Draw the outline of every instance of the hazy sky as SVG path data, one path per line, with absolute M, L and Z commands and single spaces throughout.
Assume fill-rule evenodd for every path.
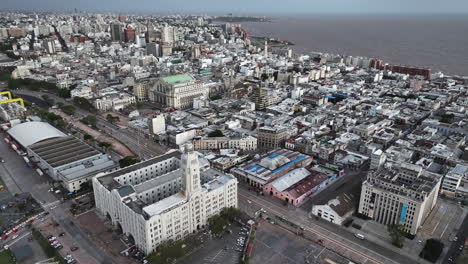
M 211 13 L 260 14 L 317 13 L 335 13 L 342 14 L 371 13 L 403 14 L 414 13 L 422 14 L 449 13 L 468 13 L 468 0 L 345 0 L 0 0 L 0 10 L 13 10 L 62 11 L 69 11 L 75 8 L 84 11 L 140 12 L 165 13 L 188 13 L 207 14 Z

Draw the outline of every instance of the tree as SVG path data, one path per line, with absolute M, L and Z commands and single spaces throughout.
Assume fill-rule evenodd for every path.
M 211 217 L 208 219 L 209 230 L 210 228 L 211 233 L 216 234 L 221 234 L 224 230 L 224 229 L 227 224 L 227 222 L 225 218 L 220 215 L 216 215 Z
M 118 116 L 114 116 L 110 114 L 107 114 L 106 119 L 108 121 L 111 123 L 120 122 L 120 117 Z
M 96 117 L 92 115 L 89 115 L 85 117 L 80 120 L 83 123 L 90 126 L 95 127 L 96 127 L 97 119 Z
M 83 137 L 84 140 L 87 141 L 93 141 L 94 139 L 91 135 L 87 134 L 86 133 Z
M 217 129 L 217 130 L 214 131 L 209 133 L 208 136 L 209 137 L 222 137 L 224 136 L 223 132 Z
M 85 98 L 79 97 L 74 97 L 73 100 L 74 103 L 79 107 L 87 111 L 91 112 L 95 111 L 95 107 L 94 106 L 90 101 Z
M 109 147 L 113 146 L 109 143 L 107 142 L 101 142 L 97 145 L 106 151 Z
M 439 240 L 434 239 L 430 239 L 426 241 L 426 243 L 419 256 L 431 262 L 435 263 L 440 256 L 443 250 L 444 246 L 444 244 Z
M 234 207 L 230 207 L 228 208 L 223 208 L 221 211 L 220 215 L 225 218 L 231 222 L 233 221 L 240 216 L 241 213 L 240 210 Z
M 399 248 L 403 247 L 404 237 L 405 233 L 404 228 L 404 226 L 400 224 L 394 224 L 388 226 L 388 231 L 392 240 L 392 244 Z
M 58 89 L 57 93 L 58 95 L 59 96 L 63 98 L 69 98 L 71 97 L 71 93 L 69 89 Z
M 210 97 L 210 101 L 211 99 L 212 101 L 222 99 L 222 95 L 216 94 L 218 95 L 214 95 Z
M 73 115 L 75 112 L 76 108 L 72 105 L 65 105 L 61 107 L 61 109 L 65 114 L 69 115 Z
M 121 168 L 124 168 L 132 165 L 139 162 L 139 161 L 136 157 L 132 156 L 128 156 L 121 159 L 119 160 L 119 164 Z

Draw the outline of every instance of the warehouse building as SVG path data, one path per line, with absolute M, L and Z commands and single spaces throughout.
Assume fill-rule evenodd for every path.
M 10 137 L 24 149 L 29 160 L 52 178 L 62 184 L 62 186 L 70 192 L 74 192 L 80 189 L 82 184 L 89 181 L 89 179 L 98 173 L 117 169 L 118 165 L 107 155 L 100 152 L 73 136 L 69 136 L 47 123 L 43 122 L 26 122 L 14 126 L 7 131 Z
M 231 170 L 231 172 L 241 181 L 246 182 L 250 185 L 260 189 L 263 189 L 265 185 L 297 168 L 303 168 L 311 164 L 312 160 L 312 157 L 304 154 L 286 149 L 275 149 L 264 156 L 244 163 Z

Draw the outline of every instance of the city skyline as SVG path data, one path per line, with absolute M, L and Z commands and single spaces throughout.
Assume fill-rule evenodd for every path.
M 120 0 L 104 0 L 97 3 L 89 0 L 74 2 L 55 0 L 45 0 L 40 2 L 28 0 L 23 0 L 15 1 L 7 0 L 2 6 L 2 10 L 14 10 L 47 12 L 45 11 L 58 12 L 68 12 L 76 10 L 86 12 L 116 12 L 169 14 L 180 13 L 185 14 L 189 13 L 204 14 L 227 13 L 244 14 L 267 15 L 310 14 L 384 14 L 392 15 L 411 14 L 420 14 L 424 15 L 435 14 L 464 14 L 468 12 L 468 2 L 461 0 L 450 0 L 449 3 L 432 0 L 424 1 L 417 0 L 407 1 L 399 0 L 389 1 L 377 0 L 379 1 L 361 0 L 352 1 L 344 0 L 336 0 L 328 3 L 324 3 L 320 1 L 294 0 L 285 2 L 271 3 L 261 0 L 250 1 L 244 0 L 236 1 L 236 5 L 228 5 L 229 1 L 217 1 L 211 0 L 199 1 L 195 4 L 187 0 L 163 0 L 155 2 L 148 0 L 137 0 L 135 4 L 129 5 L 128 1 Z

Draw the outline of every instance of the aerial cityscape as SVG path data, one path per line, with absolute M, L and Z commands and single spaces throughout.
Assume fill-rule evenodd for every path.
M 251 13 L 223 2 L 213 7 L 211 0 L 196 7 L 189 0 L 161 1 L 161 13 L 147 0 L 126 3 L 116 0 L 114 6 L 76 4 L 46 0 L 38 7 L 38 2 L 23 0 L 0 7 L 0 263 L 117 264 L 136 263 L 159 264 L 314 264 L 393 264 L 468 263 L 468 36 L 446 33 L 410 48 L 418 37 L 435 28 L 423 29 L 425 22 L 462 28 L 463 18 L 407 18 L 397 1 L 384 17 L 348 18 L 340 13 L 347 9 L 354 16 L 360 10 L 341 0 L 343 10 L 328 18 L 328 5 L 317 4 L 323 15 L 279 16 L 280 9 L 292 12 L 284 2 L 268 10 L 253 0 Z M 434 5 L 419 9 L 411 3 L 406 7 L 425 15 L 438 10 L 444 14 L 454 11 Z M 399 36 L 416 34 L 400 42 L 391 39 L 396 26 L 403 25 Z M 341 41 L 351 27 L 362 40 Z M 377 5 L 362 12 L 386 11 L 387 4 Z M 378 24 L 387 36 L 370 35 Z M 468 4 L 455 0 L 453 5 L 468 9 Z

